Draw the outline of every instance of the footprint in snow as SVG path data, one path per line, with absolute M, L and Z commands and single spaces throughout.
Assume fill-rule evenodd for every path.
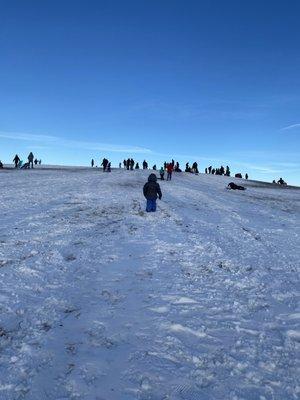
M 76 260 L 76 256 L 72 254 L 71 254 L 64 256 L 65 261 L 69 261 L 68 262 Z
M 0 326 L 0 337 L 5 338 L 9 337 L 8 336 L 8 332 L 6 332 L 6 330 Z
M 203 393 L 199 389 L 187 384 L 183 384 L 185 385 L 178 385 L 173 392 L 171 396 L 170 400 L 198 400 L 203 399 Z
M 12 264 L 13 261 L 11 260 L 0 260 L 0 268 L 1 268 L 7 265 Z
M 76 343 L 67 343 L 66 345 L 66 349 L 67 353 L 71 354 L 72 355 L 76 355 L 77 351 Z

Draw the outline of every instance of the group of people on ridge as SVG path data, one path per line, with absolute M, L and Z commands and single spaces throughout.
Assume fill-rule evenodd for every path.
M 38 165 L 38 164 L 41 165 L 41 160 L 39 160 L 36 158 L 34 158 L 34 156 L 32 152 L 30 152 L 27 158 L 28 162 L 24 163 L 23 162 L 18 155 L 19 154 L 16 154 L 13 160 L 14 164 L 15 164 L 15 168 L 25 169 L 34 168 L 33 164 Z
M 15 169 L 25 169 L 34 168 L 33 165 L 41 164 L 41 160 L 39 160 L 36 158 L 34 158 L 34 156 L 32 152 L 30 152 L 27 158 L 28 161 L 25 163 L 22 161 L 18 154 L 16 154 L 12 161 L 13 161 Z M 0 160 L 0 169 L 3 169 L 4 167 L 3 163 Z
M 133 158 L 129 158 L 126 160 L 125 158 L 123 161 L 123 165 L 124 169 L 131 170 L 137 169 L 136 170 L 140 169 L 140 167 L 139 162 L 135 162 Z M 142 164 L 143 170 L 148 169 L 148 164 L 145 159 Z M 120 162 L 119 165 L 120 169 L 122 166 L 122 165 Z M 156 166 L 153 166 L 154 171 L 156 168 Z
M 189 162 L 187 162 L 186 165 L 185 172 L 188 172 L 197 174 L 199 173 L 198 166 L 197 162 L 194 162 L 192 165 L 192 167 L 189 166 Z
M 172 179 L 172 174 L 174 170 L 174 166 L 173 162 L 169 163 L 165 163 L 163 168 L 162 166 L 159 172 L 161 180 L 164 180 L 165 170 L 167 173 L 167 178 L 166 180 L 168 181 Z
M 161 199 L 162 195 L 160 187 L 157 181 L 157 177 L 154 173 L 150 174 L 147 182 L 144 187 L 144 194 L 147 200 L 146 211 L 156 211 L 156 202 L 157 198 Z M 175 162 L 173 158 L 170 163 L 164 162 L 163 166 L 159 169 L 160 180 L 165 180 L 165 174 L 167 174 L 166 180 L 171 182 L 173 172 L 183 172 L 180 168 L 179 162 Z M 219 168 L 215 168 L 212 166 L 205 168 L 205 173 L 209 174 L 225 176 L 231 177 L 231 172 L 228 164 L 225 168 L 222 164 Z M 135 162 L 133 158 L 123 159 L 123 169 L 129 170 L 140 169 L 139 162 Z M 185 166 L 185 172 L 197 174 L 199 173 L 197 162 L 193 162 L 191 168 L 188 161 Z M 227 189 L 238 190 L 246 190 L 246 188 L 233 182 L 229 182 Z M 101 164 L 103 167 L 103 171 L 111 172 L 111 164 L 105 157 Z M 148 169 L 148 163 L 145 159 L 141 165 L 144 170 Z M 281 185 L 286 185 L 286 183 L 281 177 L 277 183 Z M 234 178 L 242 178 L 242 173 L 236 173 Z M 155 172 L 157 169 L 156 164 L 152 168 Z M 94 160 L 92 158 L 91 164 L 93 168 L 94 165 Z M 245 179 L 250 178 L 246 172 Z M 119 168 L 122 168 L 122 162 L 119 163 Z M 273 183 L 276 183 L 274 179 Z
M 223 165 L 219 168 L 213 168 L 212 166 L 208 166 L 210 167 L 205 168 L 205 173 L 208 174 L 222 175 L 226 176 L 230 176 L 230 170 L 229 166 L 226 166 L 226 170 Z

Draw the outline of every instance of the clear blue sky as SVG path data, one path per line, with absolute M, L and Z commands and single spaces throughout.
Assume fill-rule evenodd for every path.
M 208 165 L 230 164 L 234 172 L 247 172 L 253 178 L 265 180 L 277 179 L 281 176 L 290 183 L 300 184 L 300 4 L 299 0 L 279 1 L 223 1 L 175 1 L 112 1 L 60 1 L 2 0 L 0 18 L 0 159 L 8 163 L 17 151 L 25 160 L 30 150 L 46 163 L 88 165 L 93 156 L 97 161 L 104 156 L 110 157 L 114 165 L 129 155 L 141 162 L 145 157 L 151 164 L 160 163 L 172 157 L 182 162 L 198 160 L 201 171 Z

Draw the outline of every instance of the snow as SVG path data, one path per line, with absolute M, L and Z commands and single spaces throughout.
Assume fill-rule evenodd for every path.
M 172 182 L 160 182 L 163 196 L 156 213 L 147 214 L 141 188 L 150 172 L 116 170 L 104 174 L 98 169 L 57 167 L 22 171 L 6 170 L 0 172 L 1 193 L 0 250 L 0 400 L 63 400 L 72 399 L 95 400 L 182 400 L 298 399 L 300 394 L 299 337 L 299 258 L 300 246 L 299 189 L 216 176 L 185 174 L 174 174 Z M 245 192 L 225 190 L 230 179 L 248 186 Z

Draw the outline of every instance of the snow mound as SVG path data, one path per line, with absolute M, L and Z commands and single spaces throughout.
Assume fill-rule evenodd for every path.
M 79 399 L 86 400 L 231 399 L 297 399 L 299 395 L 299 300 L 300 192 L 297 188 L 282 188 L 256 182 L 242 182 L 248 187 L 245 192 L 225 190 L 231 178 L 204 175 L 174 174 L 171 182 L 159 181 L 164 195 L 156 213 L 146 214 L 142 188 L 150 171 L 113 170 L 110 174 L 97 169 L 56 167 L 21 171 L 7 170 L 1 175 L 0 264 L 0 400 Z

